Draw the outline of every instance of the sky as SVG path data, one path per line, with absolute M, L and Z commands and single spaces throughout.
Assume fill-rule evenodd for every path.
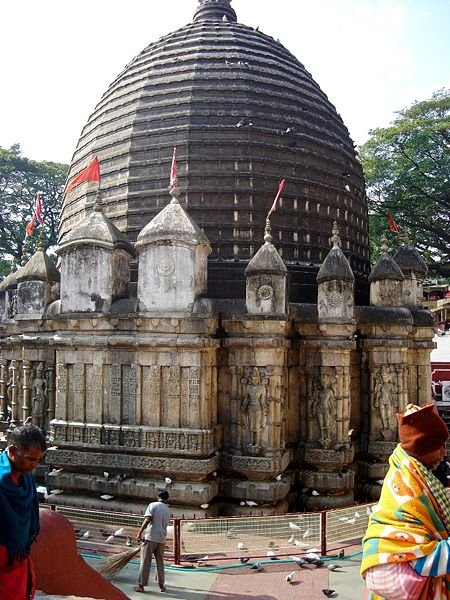
M 24 155 L 31 159 L 70 163 L 81 131 L 102 95 L 127 63 L 150 43 L 191 21 L 199 0 L 4 0 L 0 4 L 0 147 L 7 148 L 18 142 Z M 302 62 L 341 115 L 354 141 L 359 145 L 367 140 L 371 129 L 388 126 L 395 117 L 395 113 L 416 101 L 427 99 L 437 90 L 450 85 L 450 0 L 276 0 L 232 0 L 239 22 L 255 27 L 278 40 Z

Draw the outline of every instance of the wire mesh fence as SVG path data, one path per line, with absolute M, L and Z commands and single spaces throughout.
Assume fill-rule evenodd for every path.
M 360 542 L 366 530 L 373 503 L 313 513 L 295 513 L 283 515 L 252 516 L 194 519 L 173 519 L 168 531 L 167 551 L 174 554 L 176 561 L 188 561 L 211 556 L 216 560 L 221 558 L 264 557 L 279 557 L 317 552 L 323 555 L 340 548 Z M 143 515 L 114 512 L 105 512 L 58 505 L 50 507 L 70 519 L 76 529 L 77 537 L 83 537 L 83 531 L 90 529 L 89 541 L 103 543 L 114 538 L 113 542 L 118 548 L 128 540 L 132 539 L 134 545 L 135 535 L 143 520 Z

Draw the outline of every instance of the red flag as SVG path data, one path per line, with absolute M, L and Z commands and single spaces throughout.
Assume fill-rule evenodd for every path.
M 35 215 L 33 215 L 30 221 L 26 226 L 26 232 L 25 239 L 33 234 L 34 229 L 35 225 Z
M 44 225 L 43 214 L 43 206 L 40 192 L 37 192 L 36 198 L 35 209 L 35 215 L 37 219 L 41 225 L 42 226 Z
M 176 147 L 174 147 L 170 174 L 170 179 L 169 190 L 171 190 L 178 186 L 178 182 L 177 170 L 176 155 Z
M 66 190 L 66 194 L 70 192 L 73 188 L 75 186 L 81 183 L 90 181 L 93 182 L 95 181 L 100 183 L 100 175 L 99 162 L 97 157 L 94 157 L 90 164 L 68 183 Z
M 277 203 L 282 192 L 285 184 L 285 180 L 283 179 L 280 184 L 279 187 L 278 191 L 272 206 L 270 210 L 267 215 L 266 219 L 269 219 L 271 215 L 275 210 L 277 205 Z
M 394 220 L 394 219 L 390 210 L 387 212 L 388 222 L 388 226 L 390 230 L 394 232 L 398 232 L 400 231 L 399 227 Z

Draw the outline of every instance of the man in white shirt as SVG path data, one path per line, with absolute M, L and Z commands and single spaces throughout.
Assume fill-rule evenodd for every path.
M 166 504 L 169 497 L 168 491 L 163 490 L 158 495 L 158 501 L 150 503 L 145 512 L 143 523 L 137 535 L 137 541 L 142 543 L 141 547 L 140 566 L 137 585 L 133 589 L 138 592 L 145 592 L 144 588 L 148 583 L 150 573 L 152 557 L 154 554 L 157 567 L 157 574 L 159 587 L 161 592 L 165 592 L 164 553 L 167 530 L 171 517 L 170 507 Z

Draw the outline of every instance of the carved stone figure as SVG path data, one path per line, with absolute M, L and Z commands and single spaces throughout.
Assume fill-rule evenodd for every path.
M 258 368 L 252 368 L 251 375 L 241 378 L 242 383 L 246 384 L 244 397 L 241 404 L 241 408 L 244 418 L 246 433 L 244 445 L 249 454 L 256 455 L 261 453 L 262 449 L 262 434 L 267 425 L 269 409 L 269 402 L 267 396 L 267 390 L 268 378 L 262 376 Z
M 387 365 L 382 365 L 376 375 L 374 390 L 374 396 L 373 405 L 379 415 L 381 423 L 381 427 L 380 431 L 381 435 L 384 440 L 391 440 L 394 438 L 396 425 L 395 420 L 395 413 L 398 408 L 398 402 L 395 385 L 392 378 L 391 368 Z
M 312 413 L 316 418 L 319 428 L 320 433 L 319 442 L 323 448 L 331 448 L 334 431 L 334 426 L 336 411 L 336 399 L 335 388 L 337 381 L 334 369 L 323 371 L 321 377 L 316 377 L 314 384 L 314 393 L 312 405 Z
M 48 404 L 47 383 L 44 374 L 44 365 L 41 361 L 36 368 L 35 376 L 32 381 L 31 385 L 32 399 L 32 410 L 33 424 L 45 430 Z

